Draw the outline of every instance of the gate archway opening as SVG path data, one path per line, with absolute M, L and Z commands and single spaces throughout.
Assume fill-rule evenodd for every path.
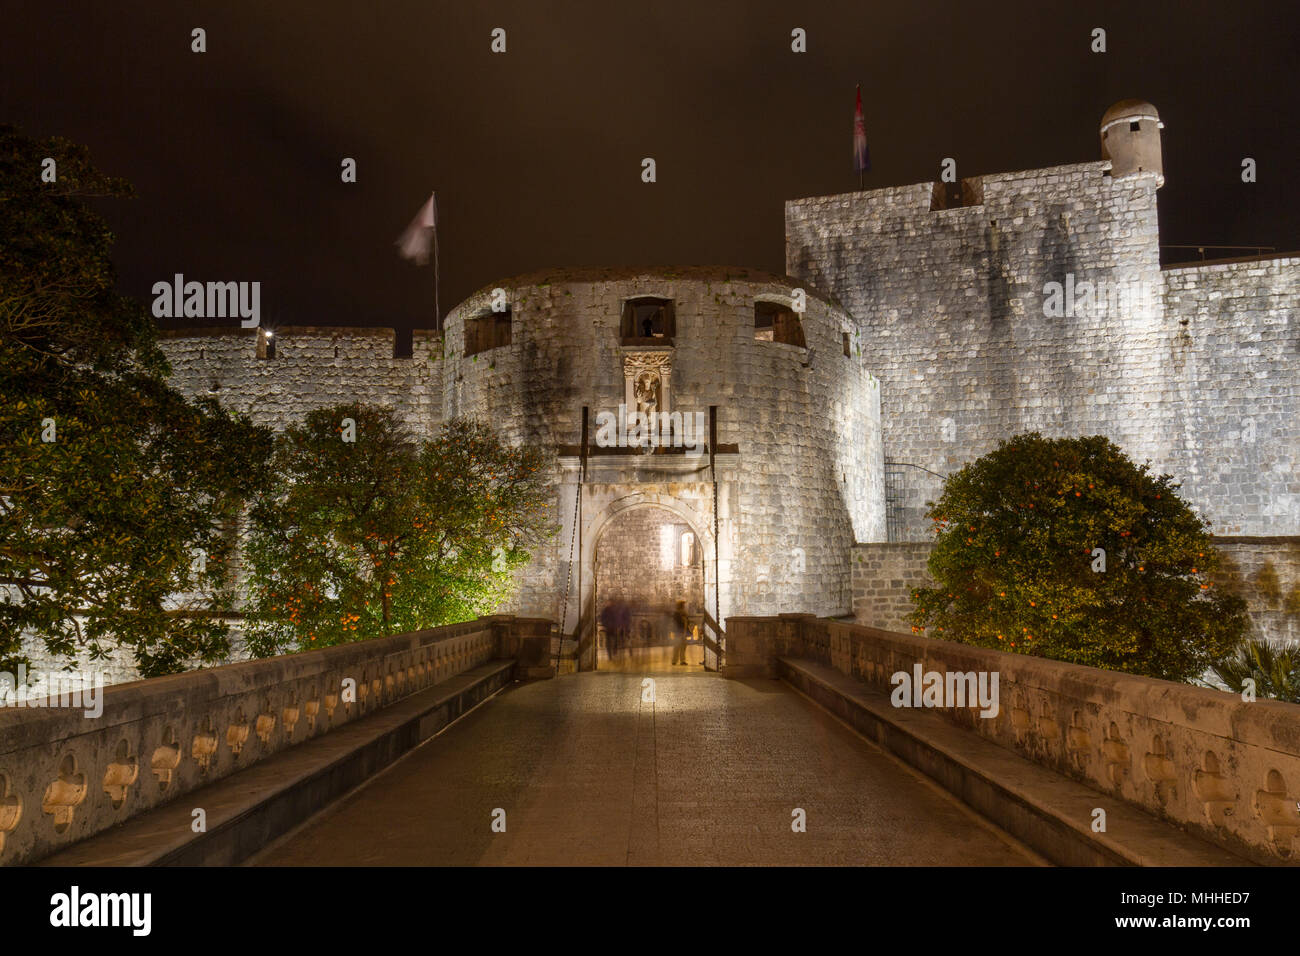
M 596 614 L 596 669 L 660 670 L 675 672 L 704 669 L 704 646 L 696 638 L 696 627 L 702 635 L 706 596 L 704 543 L 695 528 L 678 513 L 656 504 L 642 504 L 619 511 L 610 517 L 599 530 L 592 561 L 594 606 Z M 673 665 L 675 639 L 683 632 L 686 638 L 685 664 Z M 676 619 L 680 601 L 688 622 L 684 630 Z

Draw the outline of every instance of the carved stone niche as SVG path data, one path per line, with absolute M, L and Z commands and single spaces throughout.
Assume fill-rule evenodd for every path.
M 638 350 L 624 353 L 625 405 L 628 411 L 667 413 L 671 411 L 671 388 L 672 352 L 665 350 Z

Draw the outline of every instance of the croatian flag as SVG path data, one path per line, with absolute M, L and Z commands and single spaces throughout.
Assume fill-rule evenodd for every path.
M 417 214 L 400 238 L 396 242 L 401 256 L 420 265 L 427 264 L 435 237 L 437 222 L 436 191 Z
M 866 138 L 860 89 L 860 84 L 857 89 L 853 139 L 854 163 L 855 172 L 860 173 L 870 170 L 870 161 Z

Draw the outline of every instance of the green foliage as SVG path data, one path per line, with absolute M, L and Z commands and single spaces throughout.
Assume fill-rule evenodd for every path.
M 33 635 L 68 662 L 94 661 L 119 646 L 129 647 L 145 676 L 174 672 L 194 661 L 217 662 L 228 654 L 228 627 L 213 615 L 229 608 L 230 528 L 241 499 L 252 490 L 270 448 L 270 433 L 227 415 L 212 401 L 190 402 L 165 384 L 166 368 L 152 320 L 137 303 L 116 293 L 110 259 L 111 236 L 103 222 L 81 201 L 88 196 L 126 196 L 125 185 L 95 172 L 84 150 L 57 139 L 34 143 L 7 126 L 0 131 L 0 443 L 0 670 L 18 664 L 23 636 Z M 57 183 L 40 182 L 41 160 L 48 155 L 57 161 Z
M 1236 655 L 1212 666 L 1212 670 L 1231 690 L 1239 694 L 1245 690 L 1245 681 L 1252 678 L 1255 682 L 1254 691 L 1257 697 L 1271 698 L 1300 704 L 1300 649 L 1292 647 L 1277 647 L 1264 640 L 1253 639 L 1238 646 Z
M 1172 680 L 1189 681 L 1231 652 L 1248 629 L 1244 600 L 1213 588 L 1209 577 L 1220 562 L 1205 523 L 1180 499 L 1169 475 L 1153 477 L 1103 436 L 1052 440 L 1035 433 L 1017 436 L 949 477 L 930 513 L 938 536 L 928 564 L 938 586 L 914 591 L 913 629 L 939 638 Z M 1094 571 L 1094 548 L 1105 551 L 1105 571 Z
M 416 443 L 389 408 L 353 403 L 315 411 L 280 436 L 274 460 L 283 484 L 261 493 L 250 515 L 248 620 L 249 648 L 260 656 L 341 643 L 471 619 L 498 606 L 513 586 L 513 571 L 529 559 L 528 549 L 554 531 L 546 523 L 549 497 L 541 452 L 504 444 L 487 426 L 458 418 L 445 424 L 436 439 Z M 355 442 L 343 441 L 343 420 L 355 422 Z
M 0 126 L 0 333 L 6 366 L 18 372 L 85 367 L 98 372 L 140 371 L 163 374 L 166 362 L 156 345 L 156 330 L 152 318 L 133 300 L 117 293 L 111 259 L 112 235 L 103 219 L 84 202 L 89 198 L 130 198 L 133 193 L 126 181 L 106 176 L 93 168 L 87 149 L 57 137 L 33 142 L 11 126 Z M 41 182 L 42 162 L 47 156 L 56 160 L 57 182 Z

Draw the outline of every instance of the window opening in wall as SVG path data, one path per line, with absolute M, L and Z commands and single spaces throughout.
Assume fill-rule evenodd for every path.
M 491 349 L 507 346 L 512 343 L 512 312 L 507 310 L 500 313 L 490 312 L 478 317 L 468 319 L 465 324 L 465 356 L 469 357 Z
M 845 357 L 851 357 L 851 339 L 849 331 L 842 331 L 842 339 L 843 353 Z
M 894 460 L 884 459 L 884 473 L 886 524 L 886 541 L 895 542 L 902 540 L 901 536 L 904 524 L 904 489 L 905 477 L 902 465 Z
M 953 182 L 937 181 L 933 185 L 930 211 L 934 211 L 983 205 L 983 190 L 982 177 L 970 177 Z
M 394 329 L 394 350 L 393 354 L 394 358 L 411 358 L 413 355 L 413 329 Z
M 257 335 L 257 355 L 258 359 L 273 360 L 276 358 L 276 340 L 273 332 L 265 328 L 259 328 Z
M 689 531 L 682 533 L 680 541 L 681 559 L 682 566 L 687 567 L 694 567 L 697 563 L 697 556 L 696 537 L 693 532 Z
M 1129 130 L 1135 132 L 1140 130 L 1140 121 L 1131 121 L 1129 125 Z
M 755 340 L 777 342 L 806 348 L 806 343 L 800 319 L 789 307 L 781 303 L 764 301 L 755 301 Z
M 671 344 L 675 333 L 675 311 L 673 300 L 654 297 L 639 297 L 624 301 L 620 326 L 620 334 L 623 344 Z

